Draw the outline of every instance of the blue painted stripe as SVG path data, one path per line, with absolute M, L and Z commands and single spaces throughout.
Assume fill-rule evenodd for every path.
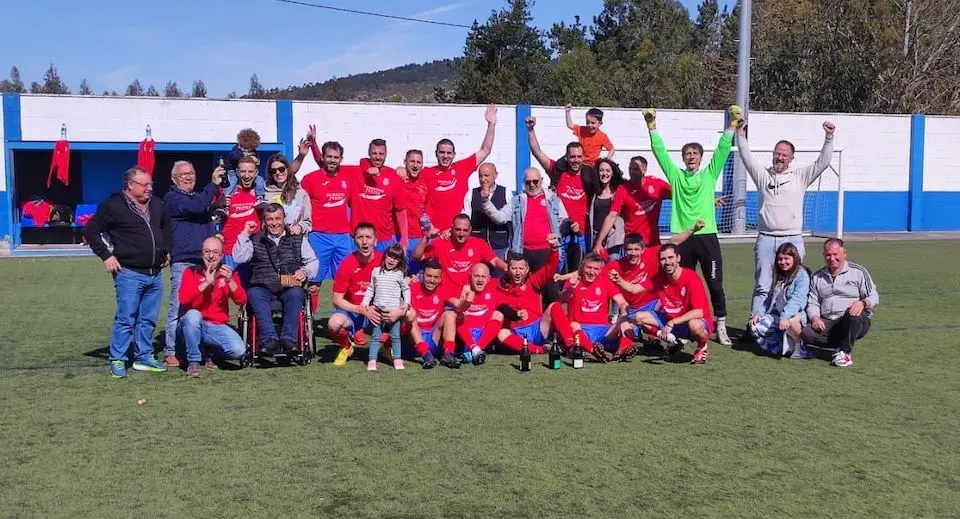
M 924 145 L 925 129 L 925 116 L 921 114 L 914 114 L 911 118 L 909 178 L 909 197 L 907 230 L 920 230 L 924 221 L 923 210 Z
M 155 146 L 155 151 L 162 152 L 229 152 L 236 143 L 198 143 L 184 142 L 180 143 L 158 142 Z M 71 151 L 138 151 L 140 142 L 70 142 Z M 52 151 L 55 143 L 51 141 L 20 141 L 6 143 L 7 148 L 11 150 L 27 150 Z M 264 152 L 282 152 L 286 149 L 283 143 L 265 143 L 258 146 L 258 151 Z
M 293 115 L 293 104 L 291 99 L 278 99 L 276 103 L 277 138 L 280 143 L 284 145 L 283 151 L 287 158 L 291 158 L 296 156 L 296 144 L 294 140 Z
M 919 222 L 914 222 L 914 231 L 953 231 L 960 230 L 960 225 L 958 225 L 957 210 L 960 205 L 960 192 L 929 191 L 921 193 L 923 211 Z
M 531 116 L 532 112 L 531 106 L 527 104 L 521 104 L 516 106 L 515 114 L 516 124 L 516 180 L 515 189 L 518 193 L 522 188 L 524 184 L 524 171 L 530 167 L 530 153 L 528 133 L 526 127 L 526 118 Z
M 22 136 L 21 121 L 21 99 L 19 93 L 3 93 L 2 96 L 4 133 L 4 140 L 9 141 L 16 141 L 21 140 Z

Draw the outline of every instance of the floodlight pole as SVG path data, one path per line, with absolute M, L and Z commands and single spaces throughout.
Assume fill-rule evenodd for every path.
M 751 42 L 751 28 L 752 0 L 741 0 L 740 7 L 738 56 L 737 65 L 737 81 L 736 102 L 742 109 L 745 118 L 749 112 Z M 747 173 L 743 163 L 740 159 L 738 150 L 734 157 L 734 172 L 732 190 L 733 226 L 732 233 L 737 234 L 744 234 L 746 230 L 746 191 Z

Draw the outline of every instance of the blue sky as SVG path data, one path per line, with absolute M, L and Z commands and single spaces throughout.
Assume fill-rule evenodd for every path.
M 19 66 L 24 83 L 39 80 L 51 61 L 74 92 L 85 77 L 95 92 L 124 89 L 135 77 L 146 87 L 152 83 L 160 90 L 169 79 L 175 81 L 186 90 L 196 78 L 205 81 L 210 97 L 221 97 L 232 91 L 245 93 L 252 73 L 257 73 L 265 87 L 292 85 L 461 55 L 467 29 L 390 20 L 281 3 L 271 0 L 164 0 L 159 2 L 36 0 L 8 2 L 0 19 L 0 76 L 5 77 L 11 66 Z M 475 19 L 485 21 L 491 11 L 506 5 L 502 0 L 306 0 L 312 3 L 469 25 Z M 558 20 L 572 21 L 576 14 L 587 24 L 601 8 L 603 0 L 539 0 L 533 7 L 534 22 L 545 29 Z M 681 0 L 694 13 L 698 0 Z

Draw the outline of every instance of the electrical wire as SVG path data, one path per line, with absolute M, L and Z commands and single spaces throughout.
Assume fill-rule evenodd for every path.
M 318 4 L 311 3 L 295 0 L 274 0 L 278 2 L 302 6 L 329 10 L 347 13 L 365 15 L 405 21 L 409 21 L 423 23 L 460 28 L 472 28 L 468 25 L 428 20 L 392 15 L 381 13 L 356 10 Z

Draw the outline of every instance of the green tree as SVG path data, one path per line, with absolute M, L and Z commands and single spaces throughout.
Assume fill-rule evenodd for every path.
M 175 81 L 168 81 L 164 88 L 164 97 L 182 97 L 183 93 L 182 92 Z
M 134 79 L 128 86 L 125 92 L 124 96 L 143 96 L 144 94 L 142 86 L 138 79 Z
M 562 21 L 553 25 L 547 35 L 550 47 L 555 56 L 560 56 L 571 53 L 580 48 L 587 46 L 587 27 L 582 24 L 579 15 L 574 18 L 574 23 L 569 25 Z
M 157 97 L 160 95 L 157 89 L 152 85 L 150 85 L 145 93 L 146 96 Z
M 68 94 L 71 92 L 62 79 L 61 79 L 55 66 L 51 63 L 44 75 L 43 82 L 41 86 L 41 93 L 50 94 Z
M 191 94 L 191 97 L 198 98 L 203 98 L 207 97 L 207 91 L 204 83 L 201 79 L 196 81 L 194 81 Z
M 266 97 L 266 91 L 263 86 L 260 82 L 257 74 L 253 74 L 250 79 L 248 93 L 245 97 L 256 99 L 262 99 Z
M 9 79 L 0 80 L 0 92 L 24 93 L 26 91 L 18 67 L 14 66 L 11 69 Z
M 616 106 L 617 102 L 612 96 L 612 76 L 600 66 L 594 54 L 585 46 L 581 46 L 559 56 L 554 75 L 556 84 L 560 91 L 560 97 L 564 105 L 568 103 L 580 106 Z
M 81 82 L 78 93 L 81 95 L 94 95 L 94 93 L 90 87 L 85 77 Z
M 524 103 L 553 104 L 559 100 L 559 92 L 552 80 L 553 76 L 542 33 L 531 25 L 530 7 L 533 3 L 526 0 L 508 0 L 506 8 L 492 12 L 485 24 L 474 23 L 466 39 L 463 60 L 458 63 L 455 96 L 456 101 L 476 103 Z

